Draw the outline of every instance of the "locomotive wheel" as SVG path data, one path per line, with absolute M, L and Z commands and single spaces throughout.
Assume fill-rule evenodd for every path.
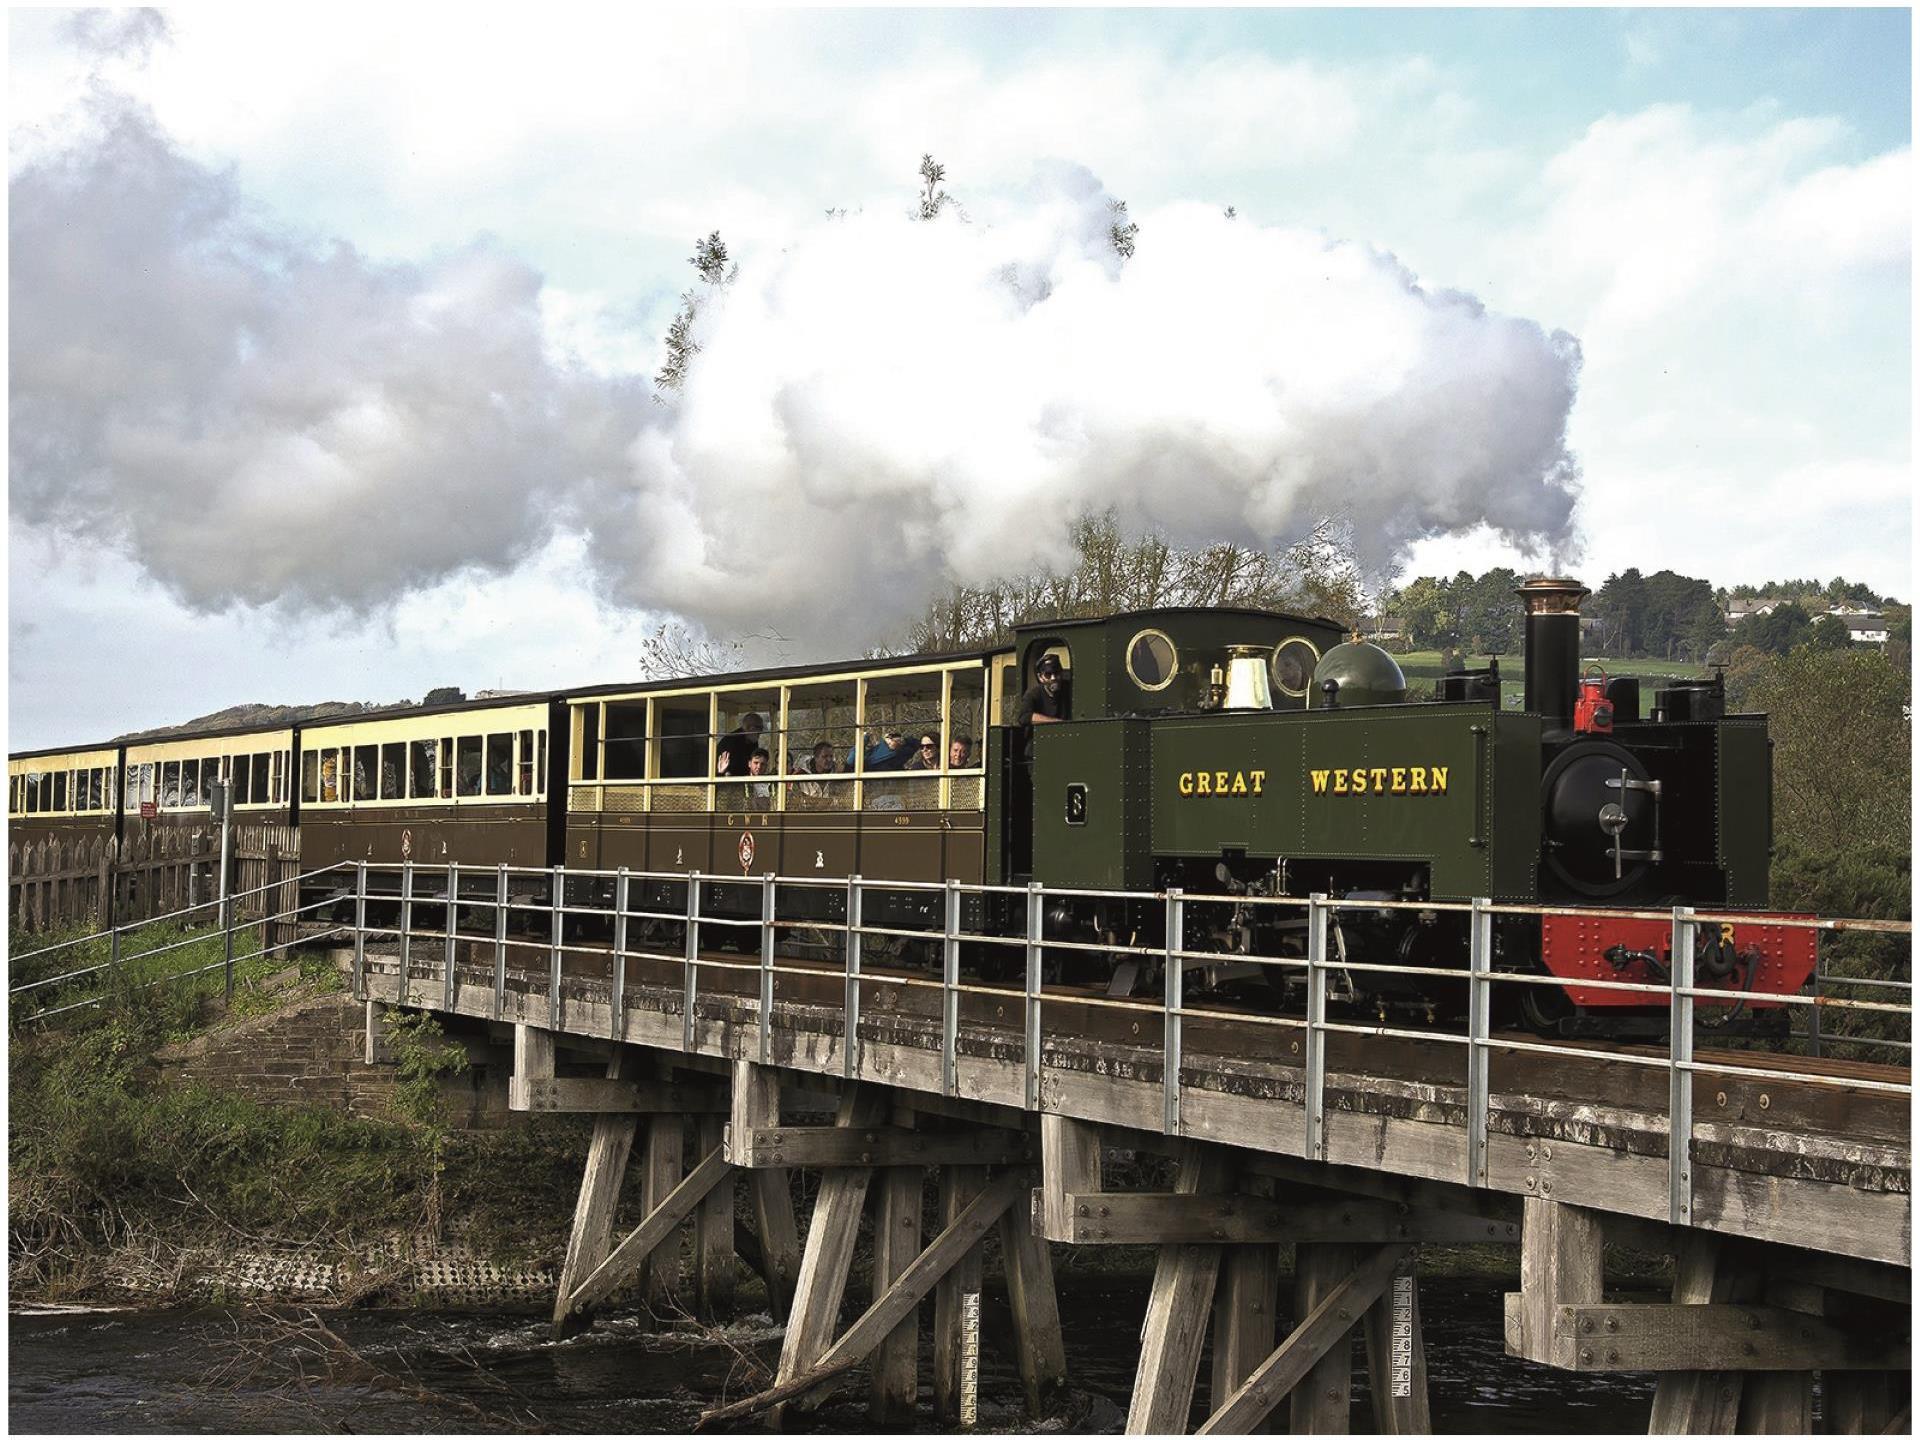
M 1520 1009 L 1527 1027 L 1541 1034 L 1571 1033 L 1577 1010 L 1563 988 L 1527 984 L 1521 987 Z

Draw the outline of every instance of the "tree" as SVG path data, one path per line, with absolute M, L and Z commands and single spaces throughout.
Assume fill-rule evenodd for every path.
M 1642 633 L 1648 605 L 1647 585 L 1638 568 L 1630 568 L 1607 578 L 1587 606 L 1587 613 L 1597 620 L 1605 638 L 1601 648 L 1622 656 L 1642 653 Z
M 986 586 L 957 586 L 930 602 L 908 627 L 897 648 L 906 653 L 930 653 L 996 646 L 1010 640 L 1013 626 L 1042 619 L 1086 617 L 1133 609 L 1179 606 L 1243 606 L 1321 615 L 1343 625 L 1354 625 L 1370 605 L 1354 553 L 1351 525 L 1340 516 L 1324 518 L 1306 538 L 1278 552 L 1223 542 L 1193 549 L 1179 548 L 1153 532 L 1128 539 L 1111 511 L 1080 516 L 1070 531 L 1072 562 L 1059 571 L 1017 577 Z
M 953 203 L 951 196 L 941 187 L 946 176 L 945 168 L 936 162 L 930 153 L 923 153 L 918 174 L 924 185 L 919 198 L 917 218 L 924 221 L 935 219 L 944 207 Z
M 1852 643 L 1852 634 L 1846 623 L 1836 615 L 1825 614 L 1812 624 L 1807 642 L 1817 649 L 1836 650 L 1849 648 Z
M 682 293 L 680 308 L 670 326 L 664 342 L 667 356 L 654 379 L 662 391 L 678 392 L 683 388 L 692 358 L 701 349 L 692 334 L 694 322 L 707 297 L 697 288 Z M 738 275 L 738 263 L 729 264 L 729 253 L 721 234 L 716 229 L 703 239 L 696 239 L 694 253 L 687 262 L 695 268 L 701 284 L 707 286 L 709 294 L 731 283 Z
M 1109 240 L 1113 248 L 1122 261 L 1130 259 L 1135 252 L 1135 240 L 1139 231 L 1139 224 L 1129 221 L 1126 201 L 1113 199 L 1109 204 L 1110 217 Z
M 739 668 L 743 649 L 738 641 L 715 641 L 680 623 L 663 623 L 641 642 L 639 661 L 643 676 L 648 679 L 676 679 L 704 677 Z
M 1751 646 L 1774 655 L 1784 655 L 1808 640 L 1813 622 L 1807 611 L 1797 603 L 1789 601 L 1778 605 L 1767 614 L 1754 613 L 1743 618 L 1735 628 L 1734 637 L 1737 643 Z
M 1513 570 L 1498 566 L 1475 579 L 1462 572 L 1454 582 L 1457 643 L 1468 652 L 1494 655 L 1512 653 L 1518 649 L 1521 636 L 1521 606 L 1514 593 L 1521 579 Z
M 1746 688 L 1746 705 L 1769 715 L 1769 732 L 1775 746 L 1775 836 L 1818 853 L 1834 854 L 1854 845 L 1882 846 L 1905 852 L 1910 843 L 1912 733 L 1907 679 L 1881 652 L 1860 646 L 1834 652 L 1806 646 L 1761 665 Z
M 1408 642 L 1416 649 L 1434 649 L 1459 643 L 1454 621 L 1449 582 L 1435 577 L 1423 576 L 1411 581 L 1397 593 L 1397 607 Z
M 421 702 L 423 706 L 433 706 L 464 702 L 468 697 L 459 687 L 447 686 L 429 690 Z

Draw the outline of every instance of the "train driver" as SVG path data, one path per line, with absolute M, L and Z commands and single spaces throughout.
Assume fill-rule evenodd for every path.
M 1049 654 L 1041 657 L 1035 667 L 1035 682 L 1022 694 L 1014 722 L 1023 729 L 1038 724 L 1051 724 L 1070 718 L 1070 692 L 1066 689 L 1059 660 L 1056 656 Z

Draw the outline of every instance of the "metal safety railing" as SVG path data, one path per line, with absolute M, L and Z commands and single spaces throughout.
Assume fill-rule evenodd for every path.
M 117 996 L 195 980 L 215 972 L 223 972 L 227 997 L 233 996 L 236 961 L 253 961 L 351 931 L 344 923 L 296 934 L 274 945 L 265 941 L 276 927 L 295 926 L 301 919 L 338 903 L 336 896 L 302 903 L 299 896 L 321 878 L 353 871 L 351 864 L 336 863 L 215 896 L 166 913 L 118 924 L 9 955 L 9 972 L 36 967 L 49 956 L 82 947 L 106 945 L 106 957 L 91 964 L 8 984 L 9 1025 L 22 1026 L 105 1006 Z M 202 965 L 167 970 L 159 975 L 132 974 L 137 962 L 217 943 L 220 957 Z M 292 903 L 280 909 L 241 915 L 241 902 L 272 892 L 292 895 Z M 243 956 L 236 956 L 236 937 L 255 928 L 261 931 L 263 943 Z M 127 947 L 157 930 L 165 934 L 190 933 L 142 948 Z M 54 996 L 59 1002 L 28 1009 L 25 997 Z M 70 989 L 90 980 L 94 983 L 86 993 L 70 999 Z M 196 928 L 190 917 L 211 915 L 210 924 Z
M 1326 1161 L 1328 1039 L 1342 1034 L 1457 1045 L 1464 1061 L 1465 1184 L 1487 1185 L 1492 1055 L 1540 1053 L 1665 1072 L 1670 1220 L 1686 1224 L 1693 1208 L 1694 1084 L 1705 1074 L 1911 1097 L 1912 993 L 1910 952 L 1894 964 L 1908 976 L 1826 977 L 1795 994 L 1751 994 L 1699 983 L 1694 964 L 1698 927 L 1721 924 L 1812 931 L 1819 938 L 1862 933 L 1912 942 L 1907 922 L 1775 917 L 1692 909 L 1630 910 L 1497 903 L 1236 895 L 881 880 L 501 866 L 367 867 L 355 867 L 352 971 L 355 996 L 365 997 L 369 941 L 390 936 L 398 952 L 398 1000 L 429 1005 L 413 993 L 415 941 L 440 945 L 440 1005 L 454 1008 L 460 983 L 457 946 L 491 947 L 491 1016 L 505 1019 L 512 950 L 542 956 L 519 973 L 543 990 L 549 1026 L 565 1029 L 569 960 L 607 961 L 610 1036 L 626 1035 L 629 959 L 652 960 L 680 968 L 681 1048 L 696 1050 L 702 972 L 743 972 L 754 976 L 755 1056 L 771 1061 L 776 976 L 839 977 L 843 1014 L 842 1066 L 848 1079 L 861 1074 L 863 989 L 871 986 L 938 992 L 941 1092 L 959 1094 L 962 998 L 983 996 L 1020 1004 L 1025 1106 L 1041 1108 L 1043 1014 L 1049 1001 L 1157 1017 L 1162 1065 L 1162 1128 L 1182 1134 L 1186 1024 L 1262 1027 L 1298 1035 L 1304 1157 Z M 1657 981 L 1546 974 L 1501 966 L 1496 922 L 1551 916 L 1659 922 L 1668 939 L 1668 975 Z M 1494 1032 L 1496 997 L 1519 988 L 1628 994 L 1666 1017 L 1661 1054 L 1626 1044 L 1598 1047 L 1529 1032 Z M 1790 1051 L 1700 1055 L 1694 1047 L 1702 1013 L 1753 1002 L 1809 1015 L 1871 1020 L 1902 1035 L 1823 1035 L 1812 1020 L 1790 1031 L 1785 1043 L 1877 1047 L 1896 1058 L 1880 1065 L 1800 1064 Z M 1413 964 L 1355 954 L 1341 917 L 1414 912 L 1418 924 L 1461 916 L 1467 943 L 1457 965 Z M 1340 1011 L 1366 973 L 1466 988 L 1457 1028 L 1388 1024 L 1383 1010 L 1372 1023 Z M 1049 934 L 1049 901 L 1118 900 L 1160 910 L 1160 944 Z M 1296 1014 L 1189 1004 L 1187 972 L 1221 965 L 1279 973 L 1282 994 L 1300 993 Z M 1163 967 L 1159 1000 L 1095 994 L 1045 979 L 1048 959 L 1076 953 Z M 1193 948 L 1208 919 L 1256 910 L 1291 912 L 1269 928 L 1299 938 L 1293 954 L 1265 954 Z M 779 936 L 799 931 L 839 938 L 837 967 L 781 963 Z M 782 896 L 826 889 L 844 894 L 839 920 L 782 911 Z M 872 900 L 918 896 L 930 919 L 918 926 L 872 923 Z M 870 946 L 904 940 L 926 948 L 923 966 L 873 966 Z M 717 885 L 757 893 L 757 904 L 724 915 L 704 909 L 702 894 Z M 968 953 L 977 960 L 1004 954 L 1017 978 L 997 982 L 966 974 Z M 634 886 L 680 899 L 669 908 L 633 908 Z M 969 899 L 1011 923 L 964 928 Z M 369 925 L 368 904 L 397 905 L 397 924 Z M 461 928 L 461 912 L 491 912 L 491 927 Z M 710 947 L 715 935 L 741 937 L 733 959 Z M 398 891 L 369 890 L 370 877 L 398 875 Z M 414 924 L 422 904 L 438 912 L 438 930 Z M 1842 984 L 1870 987 L 1879 999 L 1834 994 Z M 635 921 L 651 927 L 655 943 L 632 944 Z M 423 899 L 416 877 L 428 875 L 437 891 Z

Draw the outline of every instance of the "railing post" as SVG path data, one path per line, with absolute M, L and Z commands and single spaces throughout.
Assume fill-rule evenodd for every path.
M 358 1001 L 366 1000 L 365 965 L 367 881 L 365 861 L 356 862 L 354 915 L 353 996 Z
M 1324 1132 L 1324 1029 L 1326 1006 L 1326 956 L 1329 916 L 1326 893 L 1315 892 L 1309 896 L 1307 1002 L 1304 1064 L 1305 1154 L 1308 1159 L 1324 1160 L 1326 1154 Z
M 771 1064 L 771 1022 L 774 984 L 773 969 L 775 930 L 774 924 L 776 896 L 774 871 L 766 871 L 762 875 L 761 939 L 758 1044 L 758 1058 L 760 1064 Z
M 446 930 L 443 973 L 443 1008 L 450 1011 L 455 1008 L 456 992 L 456 952 L 455 941 L 458 917 L 458 862 L 449 862 L 447 877 L 448 887 L 446 911 Z
M 409 972 L 411 935 L 412 899 L 414 876 L 413 862 L 404 860 L 402 871 L 401 919 L 400 926 L 398 1004 L 404 1006 L 410 1002 L 410 977 Z
M 1669 1223 L 1676 1225 L 1690 1224 L 1691 1196 L 1691 1172 L 1690 1155 L 1693 1104 L 1693 1005 L 1695 920 L 1692 907 L 1674 906 L 1672 924 L 1670 1033 L 1669 1048 Z
M 624 1036 L 625 990 L 625 971 L 629 924 L 630 875 L 626 866 L 618 869 L 615 887 L 615 914 L 612 965 L 610 980 L 610 1036 L 617 1041 Z
M 561 991 L 562 949 L 564 940 L 565 874 L 564 867 L 552 866 L 550 886 L 551 914 L 551 939 L 549 985 L 549 1028 L 558 1031 L 561 1023 Z
M 234 905 L 231 885 L 232 859 L 233 798 L 231 780 L 220 783 L 219 799 L 221 810 L 220 872 L 218 889 L 220 918 L 224 934 L 224 980 L 226 1001 L 231 1002 L 234 989 L 233 944 Z
M 1487 1182 L 1487 1142 L 1490 1113 L 1488 1041 L 1490 1037 L 1492 917 L 1487 908 L 1490 902 L 1484 898 L 1473 898 L 1469 921 L 1468 1067 L 1466 1110 L 1468 1142 L 1467 1185 L 1484 1186 Z
M 506 971 L 507 929 L 509 898 L 509 866 L 503 862 L 498 866 L 494 916 L 493 1019 L 503 1020 L 506 985 Z
M 109 963 L 109 973 L 113 984 L 118 985 L 123 983 L 122 966 L 122 934 L 120 926 L 114 925 L 110 932 Z
M 843 1075 L 850 1080 L 857 1079 L 859 1066 L 860 980 L 862 953 L 862 897 L 861 877 L 850 874 L 847 884 L 845 948 L 845 997 L 844 1001 L 845 1031 L 843 1046 Z
M 1041 1015 L 1043 980 L 1044 897 L 1041 885 L 1037 882 L 1029 882 L 1026 901 L 1025 1063 L 1024 1101 L 1027 1109 L 1037 1111 L 1041 1108 Z
M 1174 1136 L 1180 1133 L 1180 1070 L 1182 1062 L 1182 1018 L 1184 970 L 1184 899 L 1182 891 L 1176 888 L 1166 892 L 1164 977 L 1163 989 L 1163 1132 Z
M 949 879 L 945 889 L 942 985 L 942 1093 L 950 1098 L 958 1095 L 957 1046 L 959 999 L 958 995 L 960 950 L 959 937 L 961 893 L 958 880 Z
M 1809 1026 L 1808 1036 L 1810 1055 L 1818 1059 L 1821 1055 L 1822 1036 L 1821 1031 L 1820 984 L 1824 957 L 1820 947 L 1820 936 L 1817 930 L 1815 936 L 1816 959 L 1811 979 L 1811 997 L 1814 1003 L 1808 1008 Z
M 683 1013 L 683 1050 L 691 1053 L 694 1043 L 694 1015 L 698 994 L 698 974 L 701 873 L 697 869 L 689 875 L 686 903 L 686 921 L 684 930 Z

